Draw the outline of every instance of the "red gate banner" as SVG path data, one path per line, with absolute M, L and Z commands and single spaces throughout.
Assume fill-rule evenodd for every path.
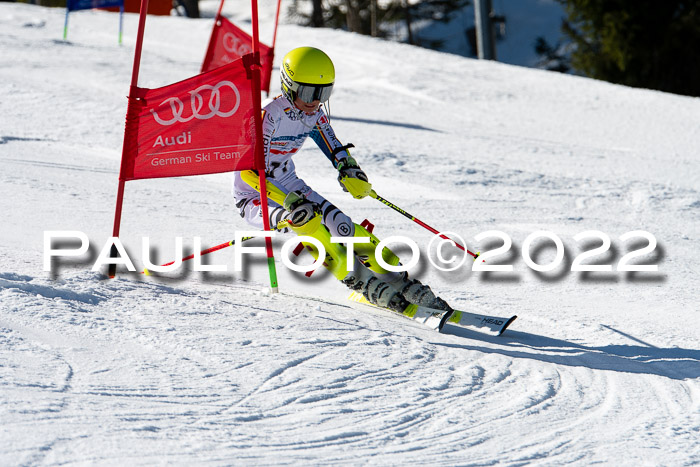
M 251 36 L 236 26 L 223 16 L 218 16 L 215 22 L 207 51 L 202 66 L 202 72 L 208 71 L 231 62 L 253 51 Z M 261 89 L 269 94 L 270 82 L 274 52 L 273 48 L 260 43 L 260 60 L 262 69 L 261 74 Z
M 255 168 L 254 155 L 256 136 L 254 121 L 254 102 L 252 96 L 252 82 L 246 64 L 252 60 L 252 54 L 226 65 L 177 83 L 157 89 L 133 88 L 127 111 L 125 145 L 120 180 L 128 180 L 208 174 Z

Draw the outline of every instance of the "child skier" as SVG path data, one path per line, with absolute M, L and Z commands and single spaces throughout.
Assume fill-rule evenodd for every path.
M 327 252 L 325 263 L 335 276 L 353 290 L 359 291 L 373 304 L 401 312 L 411 304 L 442 310 L 452 310 L 445 301 L 435 296 L 429 287 L 403 273 L 389 272 L 377 264 L 374 251 L 378 239 L 363 227 L 354 223 L 348 216 L 312 189 L 297 175 L 292 157 L 310 136 L 338 171 L 338 179 L 342 188 L 358 199 L 368 196 L 372 190 L 368 177 L 348 151 L 352 144 L 344 145 L 337 139 L 321 104 L 329 100 L 335 80 L 334 64 L 322 50 L 310 47 L 292 49 L 284 58 L 281 67 L 281 86 L 283 93 L 265 106 L 262 112 L 263 143 L 268 185 L 277 193 L 276 202 L 270 198 L 268 214 L 271 227 L 279 229 L 282 221 L 296 233 L 313 237 L 323 242 Z M 241 216 L 251 225 L 263 229 L 262 211 L 258 187 L 244 174 L 236 172 L 234 183 L 234 194 Z M 354 271 L 347 270 L 346 247 L 328 241 L 330 237 L 370 237 L 370 244 L 354 244 Z M 389 249 L 383 249 L 382 258 L 389 264 L 398 264 L 399 260 Z

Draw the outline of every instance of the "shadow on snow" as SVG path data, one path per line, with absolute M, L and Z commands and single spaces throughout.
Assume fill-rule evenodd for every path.
M 344 117 L 332 115 L 330 120 L 336 120 L 352 122 L 374 124 L 400 127 L 410 129 L 422 130 L 441 133 L 442 131 L 415 124 L 395 122 L 379 120 L 359 118 L 349 117 Z
M 458 326 L 447 324 L 442 332 L 476 341 L 489 342 L 499 346 L 495 348 L 465 344 L 433 343 L 436 345 L 503 355 L 513 358 L 521 358 L 562 365 L 630 373 L 656 375 L 678 380 L 692 379 L 700 377 L 700 350 L 679 348 L 661 348 L 652 346 L 607 326 L 607 328 L 640 344 L 636 345 L 624 345 L 620 344 L 595 347 L 524 332 L 508 330 L 501 336 L 490 336 Z

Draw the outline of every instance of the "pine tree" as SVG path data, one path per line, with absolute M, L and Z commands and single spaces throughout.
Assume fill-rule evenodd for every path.
M 307 8 L 309 0 L 294 0 L 289 11 L 290 16 L 296 19 L 303 25 L 344 29 L 361 34 L 383 37 L 387 37 L 388 33 L 386 26 L 398 22 L 402 22 L 406 25 L 408 43 L 422 45 L 414 36 L 412 32 L 414 22 L 424 20 L 447 22 L 459 11 L 469 5 L 470 0 L 423 0 L 416 2 L 405 0 L 391 0 L 384 2 L 372 0 L 312 0 L 310 13 Z
M 535 51 L 540 58 L 535 66 L 538 68 L 565 73 L 569 72 L 571 68 L 570 63 L 570 59 L 566 51 L 566 46 L 561 41 L 553 46 L 548 43 L 544 37 L 541 36 L 536 38 L 535 47 Z
M 589 77 L 631 86 L 648 88 L 700 97 L 700 62 L 696 52 L 700 44 L 700 0 L 558 0 L 567 10 L 568 19 L 563 24 L 563 31 L 573 42 L 574 48 L 571 54 L 571 65 L 573 69 Z

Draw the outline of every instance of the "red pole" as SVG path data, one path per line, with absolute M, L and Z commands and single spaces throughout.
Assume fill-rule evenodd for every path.
M 144 32 L 149 0 L 141 0 L 140 14 L 134 60 L 133 64 L 131 86 L 135 88 L 138 84 L 138 80 Z
M 474 253 L 470 251 L 457 242 L 451 239 L 440 232 L 409 213 L 400 208 L 394 204 L 378 195 L 373 189 L 370 194 L 370 197 L 374 198 L 408 218 L 428 230 L 446 240 L 450 240 L 459 248 L 469 254 L 476 259 L 479 255 L 479 253 Z
M 132 76 L 129 94 L 131 100 L 133 91 L 137 87 L 145 26 L 146 17 L 148 8 L 149 0 L 142 0 L 141 4 L 136 46 L 132 71 Z M 126 158 L 124 153 L 127 146 L 127 132 L 125 131 L 118 188 L 112 237 L 119 237 L 125 182 L 123 176 Z M 108 274 L 110 278 L 114 278 L 116 274 L 116 264 L 110 264 Z M 115 244 L 113 245 L 110 252 L 110 258 L 116 258 L 118 254 Z
M 271 47 L 273 50 L 275 49 L 277 33 L 279 17 L 281 5 L 281 0 L 278 0 L 277 4 L 277 8 L 276 12 L 275 21 L 273 32 L 273 38 Z
M 471 255 L 476 258 L 475 254 L 468 250 L 459 243 L 451 239 L 432 227 L 428 225 L 416 218 L 413 218 L 413 221 L 435 234 L 444 239 L 452 241 L 457 247 Z
M 216 20 L 218 21 L 218 20 L 221 15 L 224 3 L 224 0 L 221 0 L 216 16 Z
M 216 246 L 203 250 L 198 255 L 203 256 L 216 251 L 226 248 L 235 244 L 235 239 Z M 182 262 L 190 260 L 194 258 L 195 254 L 191 254 L 181 259 Z M 175 263 L 175 261 L 171 261 L 160 266 L 162 267 L 169 266 Z M 242 237 L 241 241 L 246 241 L 256 237 Z M 142 274 L 148 274 L 147 270 L 143 270 Z
M 202 73 L 208 71 L 209 66 L 213 56 L 216 45 L 216 37 L 218 28 L 221 26 L 221 14 L 225 0 L 221 0 L 215 19 L 210 39 L 200 71 Z
M 259 174 L 260 190 L 264 231 L 270 231 L 267 191 L 266 186 L 266 168 L 262 140 L 261 101 L 260 56 L 258 14 L 258 9 L 257 0 L 251 0 L 252 15 L 253 45 L 254 60 L 252 73 L 253 79 L 253 90 L 254 120 L 257 138 L 255 144 L 255 164 Z M 271 238 L 266 236 L 265 241 L 271 289 L 274 294 L 278 291 L 278 287 Z

